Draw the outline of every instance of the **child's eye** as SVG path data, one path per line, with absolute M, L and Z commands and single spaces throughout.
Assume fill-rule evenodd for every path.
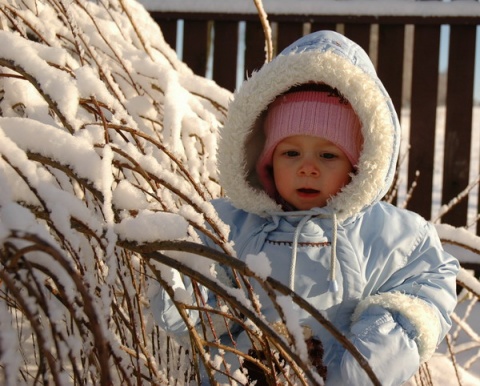
M 321 153 L 320 157 L 327 159 L 332 159 L 336 158 L 336 155 L 332 153 L 324 152 L 326 153 Z
M 285 151 L 284 154 L 285 155 L 288 157 L 295 157 L 299 155 L 299 152 L 294 150 L 287 150 L 289 151 Z

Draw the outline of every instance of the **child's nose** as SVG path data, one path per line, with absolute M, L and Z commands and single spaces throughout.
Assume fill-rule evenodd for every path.
M 313 161 L 308 159 L 305 159 L 300 166 L 299 171 L 299 175 L 304 175 L 315 176 L 319 174 L 319 171 L 317 167 Z

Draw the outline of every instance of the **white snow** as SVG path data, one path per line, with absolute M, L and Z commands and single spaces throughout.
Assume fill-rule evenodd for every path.
M 157 241 L 182 239 L 186 237 L 188 225 L 184 218 L 178 215 L 166 212 L 154 212 L 147 210 L 142 210 L 134 217 L 128 217 L 116 225 L 115 230 L 122 239 L 140 242 L 153 242 Z
M 263 251 L 259 255 L 247 255 L 246 259 L 246 263 L 250 269 L 262 279 L 266 279 L 270 275 L 272 270 L 271 266 L 271 262 Z

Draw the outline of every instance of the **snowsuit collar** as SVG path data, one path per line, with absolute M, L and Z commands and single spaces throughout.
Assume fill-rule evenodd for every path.
M 288 47 L 272 61 L 266 64 L 249 78 L 235 94 L 230 106 L 225 124 L 221 131 L 218 156 L 220 177 L 220 182 L 233 205 L 240 209 L 265 217 L 274 212 L 282 211 L 281 207 L 269 196 L 263 190 L 256 174 L 255 165 L 264 144 L 263 124 L 264 112 L 270 103 L 280 94 L 294 86 L 310 82 L 324 83 L 338 89 L 349 101 L 362 123 L 362 133 L 364 142 L 357 170 L 350 183 L 328 202 L 327 207 L 328 211 L 334 213 L 339 222 L 358 213 L 365 207 L 378 201 L 385 195 L 393 181 L 400 143 L 400 128 L 397 116 L 392 102 L 379 79 L 371 62 L 366 53 L 356 44 L 342 35 L 332 31 L 319 31 L 303 37 Z
M 336 280 L 336 255 L 337 233 L 337 216 L 335 212 L 329 213 L 322 208 L 314 208 L 306 211 L 284 212 L 285 211 L 269 213 L 273 216 L 279 216 L 288 217 L 292 216 L 301 218 L 296 226 L 292 246 L 289 280 L 289 287 L 291 290 L 295 290 L 295 285 L 297 252 L 299 236 L 307 222 L 314 217 L 328 218 L 332 220 L 332 224 L 331 253 L 330 264 L 329 291 L 334 292 L 338 292 L 338 284 Z
M 295 289 L 295 272 L 297 265 L 297 259 L 298 239 L 306 223 L 313 217 L 331 218 L 332 222 L 332 240 L 330 245 L 332 250 L 330 260 L 330 278 L 329 291 L 334 292 L 338 292 L 338 284 L 335 275 L 337 255 L 337 216 L 335 212 L 331 213 L 332 214 L 326 212 L 320 208 L 314 208 L 306 211 L 286 212 L 280 212 L 272 213 L 273 215 L 282 216 L 300 216 L 301 218 L 295 229 L 292 246 L 292 257 L 290 263 L 290 272 L 289 287 L 293 292 Z

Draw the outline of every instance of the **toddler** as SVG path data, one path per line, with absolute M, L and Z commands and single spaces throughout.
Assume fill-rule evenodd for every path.
M 456 280 L 458 261 L 443 250 L 433 225 L 413 212 L 395 207 L 381 200 L 392 184 L 399 149 L 400 127 L 395 110 L 367 55 L 359 46 L 342 35 L 332 31 L 319 31 L 299 39 L 248 79 L 237 92 L 230 106 L 219 144 L 220 180 L 227 197 L 214 200 L 213 204 L 222 220 L 230 226 L 229 240 L 233 241 L 238 259 L 245 261 L 248 256 L 264 253 L 271 263 L 271 276 L 284 283 L 323 313 L 356 347 L 366 358 L 382 385 L 399 385 L 407 381 L 432 354 L 451 326 L 450 314 L 456 305 Z M 323 345 L 323 366 L 327 367 L 326 385 L 370 385 L 371 381 L 352 355 L 306 312 L 299 310 L 299 322 L 308 329 L 312 338 Z M 159 323 L 170 331 L 178 319 L 166 296 L 154 298 Z M 266 320 L 274 325 L 278 322 L 278 314 L 259 284 L 253 286 L 259 298 Z M 251 344 L 243 331 L 235 334 L 236 348 L 247 352 Z M 215 246 L 207 237 L 203 237 L 205 244 Z

